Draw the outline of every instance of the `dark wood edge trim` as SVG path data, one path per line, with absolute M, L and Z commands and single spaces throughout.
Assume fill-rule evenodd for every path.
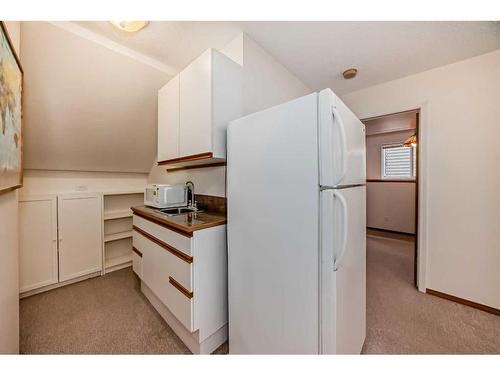
M 193 257 L 188 255 L 181 251 L 173 247 L 151 235 L 140 228 L 136 227 L 138 226 L 133 226 L 133 230 L 134 230 L 145 237 L 158 245 L 168 251 L 172 254 L 179 258 L 187 263 L 191 264 L 193 261 Z
M 140 252 L 137 248 L 133 247 L 132 248 L 133 252 L 137 254 L 138 256 L 142 258 L 143 255 L 142 252 Z
M 168 168 L 165 170 L 168 172 L 174 172 L 182 170 L 196 169 L 213 167 L 226 166 L 226 162 L 215 162 L 217 163 L 206 164 L 183 166 Z
M 19 185 L 16 185 L 2 189 L 0 189 L 0 194 L 1 194 L 16 190 L 17 189 L 22 188 L 23 185 L 21 184 L 17 184 Z
M 206 159 L 214 157 L 212 152 L 206 152 L 204 153 L 203 153 L 191 155 L 160 161 L 157 162 L 158 165 L 164 165 L 171 164 L 188 161 L 193 161 Z
M 400 179 L 402 180 L 394 179 L 367 179 L 366 182 L 383 183 L 416 183 L 416 180 L 410 180 Z
M 169 283 L 172 285 L 188 298 L 191 299 L 193 298 L 193 292 L 191 292 L 184 287 L 172 277 L 170 275 L 169 278 Z
M 445 299 L 464 305 L 474 308 L 496 315 L 500 316 L 500 310 L 486 305 L 481 304 L 454 296 L 434 290 L 426 288 L 426 293 L 438 297 Z
M 368 226 L 365 228 L 369 229 L 379 231 L 396 234 L 407 235 L 412 236 L 416 236 L 416 234 L 412 233 L 397 231 L 385 229 L 378 228 L 372 227 L 368 227 Z
M 4 21 L 0 21 L 0 27 L 6 37 L 7 43 L 21 72 L 21 108 L 20 131 L 20 137 L 19 142 L 21 151 L 20 152 L 20 166 L 19 179 L 18 184 L 1 189 L 0 190 L 0 194 L 4 194 L 18 189 L 23 187 L 24 171 L 24 145 L 23 143 L 24 139 L 23 135 L 24 129 L 24 110 L 23 112 L 24 104 L 24 71 L 22 66 L 17 52 L 13 44 L 6 26 Z
M 137 210 L 133 207 L 131 208 L 134 214 L 144 219 L 149 221 L 166 228 L 186 237 L 190 238 L 194 235 L 190 232 L 186 232 L 180 229 L 171 225 L 169 225 L 153 216 L 149 215 Z

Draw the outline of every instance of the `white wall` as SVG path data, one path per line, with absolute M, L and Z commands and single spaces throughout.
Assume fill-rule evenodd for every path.
M 119 49 L 107 46 L 55 25 L 47 22 L 22 22 L 21 47 L 25 77 L 24 84 L 24 166 L 30 169 L 130 172 L 148 173 L 152 162 L 156 159 L 157 127 L 157 91 L 171 76 L 143 59 L 134 58 Z
M 18 287 L 18 206 L 17 191 L 0 194 L 0 353 L 19 353 L 19 310 Z M 15 49 L 19 54 L 20 28 L 20 22 L 9 21 L 5 23 L 7 29 Z
M 135 173 L 90 172 L 74 171 L 32 170 L 25 170 L 23 187 L 20 191 L 20 195 L 70 193 L 84 191 L 93 192 L 116 191 L 143 190 L 147 182 L 147 174 Z
M 220 51 L 243 66 L 243 86 L 242 90 L 243 104 L 243 116 L 252 113 L 283 103 L 301 96 L 309 94 L 312 91 L 301 81 L 270 55 L 247 35 L 242 33 Z
M 243 116 L 293 99 L 311 93 L 310 89 L 245 34 L 240 34 L 220 51 L 242 65 L 243 83 L 242 91 L 243 103 Z M 149 182 L 160 183 L 183 183 L 189 180 L 194 182 L 197 193 L 218 196 L 225 196 L 225 167 L 219 167 L 181 171 L 167 173 L 164 168 L 153 165 L 149 177 Z
M 421 171 L 419 189 L 421 196 L 419 203 L 420 220 L 419 242 L 422 247 L 421 261 L 428 264 L 426 269 L 419 261 L 419 276 L 426 280 L 423 286 L 500 309 L 500 186 L 498 134 L 500 127 L 500 50 L 348 94 L 342 98 L 361 119 L 422 107 L 419 138 Z

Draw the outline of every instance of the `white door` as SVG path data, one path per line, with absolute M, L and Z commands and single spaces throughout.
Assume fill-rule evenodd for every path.
M 158 161 L 162 161 L 172 159 L 179 157 L 179 113 L 180 109 L 179 96 L 179 75 L 177 75 L 158 91 Z
M 361 184 L 366 182 L 365 127 L 361 122 L 343 102 L 329 89 L 325 89 L 319 93 L 319 126 L 320 170 L 320 185 L 333 187 L 342 185 Z
M 322 281 L 321 286 L 321 340 L 322 352 L 326 354 L 360 354 L 366 333 L 366 186 L 359 186 L 354 188 L 322 190 L 321 195 L 321 255 L 322 259 L 321 276 Z
M 87 194 L 67 194 L 58 196 L 59 247 L 59 281 L 64 281 L 102 270 L 102 199 L 101 195 L 93 193 Z
M 57 199 L 56 195 L 47 195 L 45 196 L 25 196 L 20 199 L 19 204 L 19 232 L 20 236 L 19 281 L 19 285 L 21 293 L 59 282 L 58 281 L 58 261 L 57 238 Z
M 205 52 L 180 73 L 180 142 L 179 149 L 180 157 L 194 155 L 207 152 L 212 152 L 212 75 L 211 71 L 212 61 L 212 49 Z

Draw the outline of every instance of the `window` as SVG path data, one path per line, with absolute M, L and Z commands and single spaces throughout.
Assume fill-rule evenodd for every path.
M 382 178 L 393 179 L 415 179 L 416 175 L 416 147 L 405 147 L 401 144 L 394 144 L 382 146 L 381 164 L 382 168 L 381 173 Z

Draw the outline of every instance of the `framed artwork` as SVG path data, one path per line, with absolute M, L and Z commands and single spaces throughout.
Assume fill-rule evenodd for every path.
M 11 42 L 6 28 L 3 22 L 1 22 L 0 39 L 0 194 L 22 187 L 23 172 L 22 167 L 22 97 L 23 71 L 18 58 Z

